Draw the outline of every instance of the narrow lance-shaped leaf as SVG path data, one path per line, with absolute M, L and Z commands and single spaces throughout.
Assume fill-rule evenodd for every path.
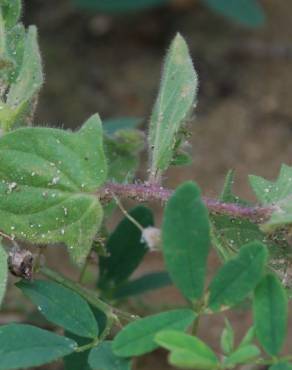
M 0 241 L 0 306 L 2 302 L 4 295 L 6 291 L 7 280 L 8 274 L 7 259 L 7 255 L 2 245 L 1 244 L 1 239 Z
M 198 83 L 197 75 L 194 69 L 187 45 L 185 41 L 179 33 L 173 41 L 167 54 L 164 66 L 162 80 L 157 100 L 154 107 L 150 123 L 149 144 L 151 154 L 152 152 L 151 165 L 151 173 L 154 177 L 162 171 L 166 170 L 171 163 L 178 133 L 193 107 L 195 101 Z
M 168 202 L 165 209 L 162 230 L 162 234 L 163 252 L 168 272 L 175 284 L 186 298 L 193 300 L 200 298 L 203 293 L 207 261 L 210 245 L 209 225 L 208 212 L 200 196 L 200 191 L 196 185 L 190 181 L 182 185 L 177 189 Z
M 240 302 L 256 287 L 262 276 L 267 258 L 267 251 L 264 245 L 259 242 L 252 242 L 242 247 L 237 256 L 226 263 L 221 267 L 211 282 L 209 288 L 210 293 L 209 302 L 209 307 L 214 311 L 220 310 L 222 306 L 231 306 Z
M 21 282 L 17 284 L 24 294 L 29 297 L 39 310 L 48 320 L 81 337 L 96 338 L 98 334 L 98 326 L 93 314 L 87 302 L 83 298 L 73 291 L 59 284 L 52 282 L 39 280 L 32 282 Z
M 158 347 L 158 345 L 154 340 L 156 334 L 165 329 L 185 330 L 193 321 L 195 318 L 195 314 L 192 310 L 186 309 L 175 310 L 164 312 L 134 321 L 122 329 L 120 333 L 115 338 L 113 344 L 113 350 L 116 355 L 123 357 L 137 356 L 151 351 Z
M 286 293 L 280 282 L 276 276 L 268 273 L 262 280 L 255 291 L 253 306 L 253 312 L 257 338 L 267 353 L 273 356 L 277 356 L 281 349 L 286 336 L 287 326 L 288 305 Z
M 4 136 L 0 140 L 0 229 L 20 239 L 36 243 L 50 243 L 65 242 L 69 247 L 69 252 L 76 262 L 81 263 L 87 255 L 101 223 L 103 213 L 98 197 L 94 193 L 104 182 L 107 176 L 107 168 L 102 143 L 102 129 L 99 116 L 95 115 L 89 119 L 79 131 L 74 133 L 56 129 L 42 128 L 25 128 L 17 130 Z
M 68 338 L 60 336 L 33 326 L 21 324 L 10 324 L 8 325 L 0 326 L 0 370 L 9 370 L 23 368 L 30 368 L 47 364 L 71 353 L 76 349 L 77 345 L 76 343 Z

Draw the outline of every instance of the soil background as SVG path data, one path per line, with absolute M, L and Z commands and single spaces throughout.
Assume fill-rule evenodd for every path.
M 174 187 L 188 179 L 196 180 L 207 196 L 215 196 L 220 192 L 227 170 L 233 167 L 236 171 L 235 190 L 239 195 L 249 199 L 253 199 L 247 180 L 247 174 L 257 174 L 271 179 L 276 177 L 281 163 L 292 164 L 292 15 L 292 2 L 285 0 L 262 0 L 267 17 L 265 25 L 258 29 L 250 29 L 235 24 L 213 13 L 196 0 L 176 0 L 169 6 L 132 15 L 114 16 L 76 11 L 68 0 L 25 0 L 24 24 L 37 24 L 39 31 L 39 40 L 43 58 L 46 81 L 41 94 L 35 121 L 38 125 L 78 128 L 92 114 L 98 111 L 103 119 L 122 116 L 134 116 L 143 117 L 146 125 L 158 89 L 162 62 L 169 43 L 178 30 L 187 40 L 200 79 L 199 98 L 196 116 L 191 123 L 193 166 L 171 169 L 165 176 L 165 186 Z M 140 313 L 158 311 L 163 307 L 184 303 L 175 288 L 168 288 L 128 303 L 131 307 Z M 200 334 L 217 350 L 219 346 L 219 337 L 223 324 L 222 317 L 205 318 L 200 325 Z M 136 365 L 136 369 L 159 370 L 169 369 L 163 351 L 158 351 L 139 360 Z M 76 272 L 63 249 L 59 248 L 50 253 L 49 260 L 51 264 L 73 276 Z M 245 309 L 241 307 L 229 316 L 240 338 L 252 320 Z M 17 307 L 22 304 L 13 288 L 7 299 L 7 313 L 0 315 L 1 323 L 19 317 Z M 147 271 L 156 270 L 162 266 L 161 256 L 155 253 L 148 256 L 137 274 Z M 210 259 L 210 275 L 217 267 L 217 259 L 213 254 Z M 156 212 L 158 226 L 161 218 L 161 207 L 152 205 Z M 63 365 L 55 364 L 42 369 L 61 369 Z M 292 337 L 290 333 L 286 348 L 291 350 Z M 146 168 L 146 155 L 141 167 Z M 138 177 L 143 180 L 143 172 L 139 171 Z

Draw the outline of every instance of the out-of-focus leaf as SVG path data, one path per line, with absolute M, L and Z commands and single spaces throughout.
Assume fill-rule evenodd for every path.
M 204 0 L 207 5 L 213 10 L 218 13 L 238 23 L 251 27 L 257 27 L 263 24 L 265 20 L 265 15 L 262 8 L 257 0 Z
M 131 363 L 129 359 L 122 358 L 115 355 L 112 350 L 112 341 L 104 341 L 96 347 L 92 349 L 89 355 L 88 361 L 90 366 L 93 370 L 130 370 L 131 366 L 130 367 Z
M 148 249 L 146 244 L 141 238 L 141 230 L 127 218 L 124 218 L 111 235 L 107 243 L 106 248 L 109 255 L 108 257 L 100 257 L 99 261 L 100 269 L 100 277 L 99 286 L 102 288 L 107 288 L 112 285 L 115 287 L 123 283 L 135 270 L 140 263 Z M 128 213 L 136 220 L 136 221 L 144 227 L 153 226 L 153 215 L 149 208 L 142 206 L 138 206 Z
M 130 130 L 138 128 L 141 123 L 142 123 L 142 119 L 141 118 L 133 117 L 117 117 L 119 118 L 115 118 L 104 120 L 103 121 L 105 134 L 106 132 L 108 135 L 112 135 L 116 133 L 117 131 L 122 130 Z
M 122 299 L 128 297 L 146 293 L 144 292 L 155 290 L 169 285 L 173 283 L 172 282 L 167 272 L 153 272 L 155 273 L 150 273 L 143 276 L 134 280 L 129 281 L 122 285 L 117 288 L 114 293 L 114 298 L 118 299 Z
M 124 0 L 120 1 L 114 0 L 73 0 L 75 4 L 81 8 L 92 10 L 100 11 L 108 13 L 122 13 L 132 11 L 136 11 L 143 10 L 149 8 L 163 5 L 169 3 L 170 0 Z

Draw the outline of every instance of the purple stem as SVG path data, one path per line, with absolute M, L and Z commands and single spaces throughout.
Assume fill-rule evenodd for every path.
M 159 201 L 164 203 L 169 199 L 173 192 L 173 190 L 164 188 L 158 185 L 145 183 L 137 184 L 127 184 L 107 183 L 98 193 L 98 194 L 102 200 L 107 201 L 111 200 L 115 196 L 122 198 L 129 198 L 140 202 L 151 201 Z M 255 223 L 263 223 L 269 219 L 274 209 L 273 207 L 253 206 L 245 206 L 235 203 L 225 203 L 211 198 L 203 197 L 203 200 L 211 214 L 218 214 L 227 215 L 234 218 L 238 218 L 247 219 Z

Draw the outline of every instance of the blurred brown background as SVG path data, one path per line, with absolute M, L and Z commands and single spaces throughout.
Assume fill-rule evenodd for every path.
M 213 13 L 196 0 L 175 1 L 169 6 L 132 15 L 114 16 L 76 11 L 68 0 L 25 0 L 24 24 L 36 24 L 39 29 L 39 40 L 43 57 L 46 82 L 42 92 L 36 117 L 36 124 L 77 128 L 94 112 L 99 112 L 102 118 L 125 116 L 143 117 L 146 124 L 158 89 L 162 62 L 169 43 L 177 31 L 181 32 L 189 44 L 195 65 L 200 77 L 199 102 L 195 118 L 192 123 L 192 149 L 194 161 L 192 166 L 169 170 L 164 183 L 172 188 L 184 180 L 193 179 L 202 187 L 205 195 L 216 196 L 221 189 L 227 169 L 234 168 L 237 174 L 235 188 L 241 196 L 252 198 L 247 182 L 247 174 L 254 173 L 271 178 L 276 176 L 281 163 L 292 164 L 292 2 L 285 0 L 261 0 L 268 19 L 263 27 L 251 30 L 231 22 Z M 147 311 L 152 302 L 155 306 L 177 303 L 178 293 L 173 289 L 167 288 L 157 294 L 149 294 L 141 301 L 132 303 L 133 307 Z M 217 350 L 219 345 L 218 339 L 222 326 L 222 318 L 206 318 L 201 324 L 201 333 Z M 159 351 L 139 361 L 137 368 L 159 370 L 168 369 L 163 351 Z M 250 319 L 243 309 L 231 315 L 232 322 L 238 329 L 239 335 L 243 334 Z M 148 257 L 141 269 L 150 270 L 161 265 L 160 256 L 156 254 Z M 62 259 L 60 266 L 68 265 L 69 274 L 73 270 L 61 252 Z M 211 269 L 216 267 L 216 257 L 211 257 Z M 59 259 L 53 251 L 52 263 Z M 158 220 L 162 211 L 156 206 Z M 287 340 L 287 350 L 291 347 Z

